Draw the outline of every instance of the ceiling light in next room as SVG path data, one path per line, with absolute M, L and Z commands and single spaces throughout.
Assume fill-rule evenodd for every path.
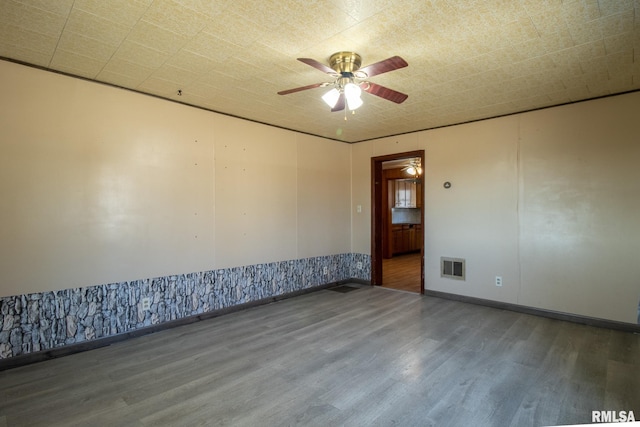
M 422 171 L 420 159 L 416 158 L 417 159 L 411 159 L 408 165 L 403 168 L 403 169 L 406 173 L 415 177 L 422 175 Z

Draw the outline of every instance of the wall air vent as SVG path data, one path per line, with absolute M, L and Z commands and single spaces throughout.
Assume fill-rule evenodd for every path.
M 460 280 L 465 280 L 465 259 L 455 258 L 441 257 L 441 267 L 440 269 L 441 273 L 441 277 L 450 278 Z

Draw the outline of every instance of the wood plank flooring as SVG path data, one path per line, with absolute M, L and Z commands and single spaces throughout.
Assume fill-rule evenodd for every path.
M 386 288 L 401 290 L 418 293 L 421 293 L 421 256 L 419 252 L 409 254 L 397 255 L 388 259 L 383 259 L 383 264 L 382 268 L 383 276 L 382 286 Z
M 591 422 L 591 410 L 632 411 L 640 417 L 640 336 L 507 311 L 381 288 L 352 284 L 360 289 L 346 293 L 324 290 L 126 341 L 83 353 L 0 372 L 0 426 L 222 426 L 470 426 L 543 426 Z

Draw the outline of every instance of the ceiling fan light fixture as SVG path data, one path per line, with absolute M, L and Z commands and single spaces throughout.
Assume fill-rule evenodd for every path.
M 357 97 L 353 98 L 351 100 L 347 99 L 347 106 L 349 110 L 355 110 L 361 106 L 362 106 L 363 102 L 361 98 L 360 97 Z
M 413 167 L 415 166 L 409 166 L 406 170 L 407 173 L 411 175 L 416 175 L 416 168 Z
M 322 98 L 327 105 L 331 108 L 334 108 L 340 96 L 340 92 L 335 88 L 332 88 L 332 89 L 323 95 Z
M 313 84 L 277 92 L 280 95 L 286 95 L 319 87 L 325 87 L 329 86 L 333 88 L 323 95 L 322 99 L 330 107 L 332 112 L 345 110 L 345 121 L 347 109 L 353 111 L 363 105 L 361 94 L 363 90 L 368 93 L 399 104 L 405 101 L 408 95 L 393 90 L 366 80 L 370 77 L 399 69 L 408 66 L 407 62 L 399 56 L 394 56 L 367 66 L 361 69 L 361 56 L 355 52 L 341 51 L 333 54 L 329 59 L 329 66 L 312 58 L 297 58 L 300 62 L 313 67 L 331 76 L 334 80 L 330 82 Z
M 344 93 L 349 110 L 354 110 L 360 107 L 364 103 L 360 97 L 362 92 L 360 87 L 356 83 L 351 82 L 344 85 Z

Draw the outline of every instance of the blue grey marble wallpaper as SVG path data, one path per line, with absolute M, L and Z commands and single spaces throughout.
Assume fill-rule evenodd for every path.
M 214 270 L 78 288 L 5 297 L 0 298 L 0 359 L 41 351 L 115 335 L 170 321 L 310 288 L 348 279 L 370 280 L 370 255 L 364 254 L 348 253 Z M 148 308 L 143 306 L 143 300 L 148 300 Z

